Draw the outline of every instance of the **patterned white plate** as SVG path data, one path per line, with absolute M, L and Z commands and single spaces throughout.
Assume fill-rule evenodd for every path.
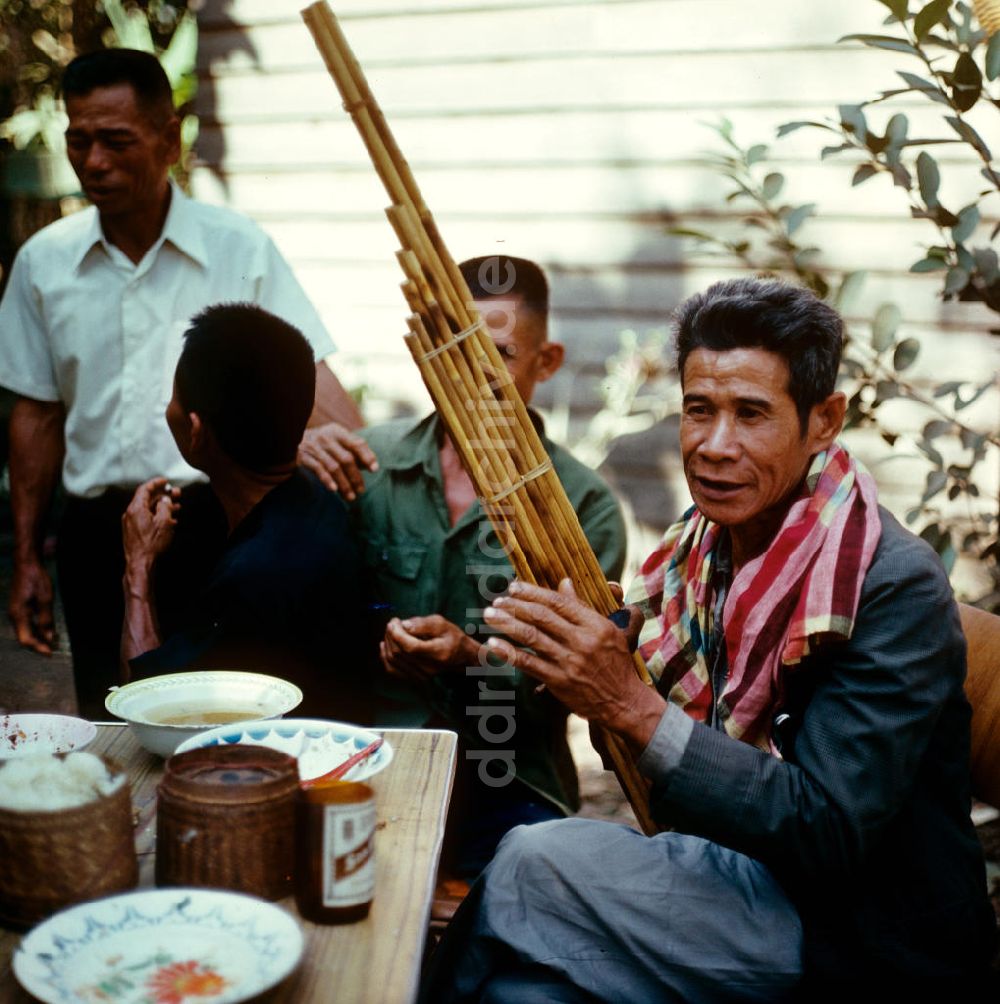
M 286 910 L 258 898 L 238 893 L 203 889 L 172 888 L 128 893 L 74 906 L 56 914 L 27 933 L 13 957 L 13 970 L 21 985 L 46 1004 L 162 1004 L 197 1001 L 201 1004 L 229 1004 L 246 1000 L 273 987 L 293 971 L 301 958 L 304 942 L 298 923 Z
M 208 730 L 188 739 L 177 747 L 176 753 L 210 746 L 236 744 L 264 746 L 279 750 L 297 758 L 300 778 L 306 780 L 319 776 L 331 770 L 355 753 L 363 749 L 378 737 L 379 733 L 351 724 L 328 720 L 287 718 L 279 720 L 237 723 Z M 393 756 L 392 746 L 386 741 L 370 756 L 346 773 L 344 780 L 364 781 L 388 766 Z
M 0 715 L 0 760 L 43 753 L 64 753 L 85 748 L 96 736 L 96 726 L 91 722 L 81 718 L 65 715 L 42 713 L 16 713 Z

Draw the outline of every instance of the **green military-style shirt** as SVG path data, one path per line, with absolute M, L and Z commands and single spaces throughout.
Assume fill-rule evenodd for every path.
M 365 476 L 366 489 L 352 507 L 369 570 L 390 617 L 439 615 L 485 640 L 483 610 L 511 581 L 514 573 L 478 500 L 451 526 L 443 486 L 437 443 L 444 430 L 437 415 L 420 420 L 398 420 L 360 430 L 379 459 L 379 471 Z M 534 694 L 535 682 L 513 669 L 475 666 L 462 673 L 443 673 L 423 687 L 392 679 L 385 682 L 378 724 L 388 727 L 418 727 L 433 719 L 444 720 L 462 736 L 465 757 L 472 759 L 504 754 L 512 760 L 516 778 L 568 814 L 579 807 L 576 773 L 566 739 L 566 711 L 549 693 Z M 625 527 L 618 502 L 602 478 L 542 434 L 543 444 L 607 578 L 619 579 L 625 560 Z

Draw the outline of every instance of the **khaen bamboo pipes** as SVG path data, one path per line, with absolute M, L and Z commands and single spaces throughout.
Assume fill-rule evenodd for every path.
M 301 12 L 392 203 L 386 212 L 402 248 L 397 256 L 405 277 L 401 288 L 411 313 L 405 340 L 445 426 L 474 485 L 484 509 L 521 580 L 555 589 L 563 578 L 570 577 L 579 597 L 601 613 L 610 614 L 618 606 L 524 405 L 487 330 L 474 309 L 469 289 L 442 239 L 409 168 L 328 3 L 322 0 Z M 639 773 L 624 742 L 614 733 L 603 731 L 600 736 L 616 774 L 644 832 L 653 833 L 657 828 L 649 813 L 649 784 Z M 640 656 L 635 657 L 636 671 L 645 682 L 651 682 Z

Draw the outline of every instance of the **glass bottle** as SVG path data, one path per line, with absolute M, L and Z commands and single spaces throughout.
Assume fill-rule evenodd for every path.
M 299 913 L 303 918 L 319 923 L 344 923 L 360 920 L 368 915 L 373 897 L 375 882 L 374 839 L 376 816 L 374 793 L 370 786 L 358 782 L 335 781 L 300 791 L 298 796 L 295 895 Z

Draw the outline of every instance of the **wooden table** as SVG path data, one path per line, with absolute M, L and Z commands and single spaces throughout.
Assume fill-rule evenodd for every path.
M 384 734 L 395 750 L 392 764 L 369 781 L 376 792 L 378 827 L 376 838 L 376 892 L 368 919 L 348 925 L 316 925 L 300 919 L 307 941 L 301 966 L 268 998 L 269 1004 L 336 1001 L 340 1004 L 400 1004 L 415 999 L 454 769 L 456 737 L 452 732 L 425 730 L 388 730 Z M 154 886 L 156 788 L 163 771 L 163 761 L 142 749 L 125 725 L 102 725 L 90 750 L 106 754 L 126 768 L 131 783 L 133 807 L 137 815 L 136 844 L 140 865 L 140 887 Z M 19 986 L 11 968 L 11 957 L 22 935 L 0 927 L 0 1004 L 19 1004 L 36 1000 Z M 292 896 L 279 903 L 298 917 Z

